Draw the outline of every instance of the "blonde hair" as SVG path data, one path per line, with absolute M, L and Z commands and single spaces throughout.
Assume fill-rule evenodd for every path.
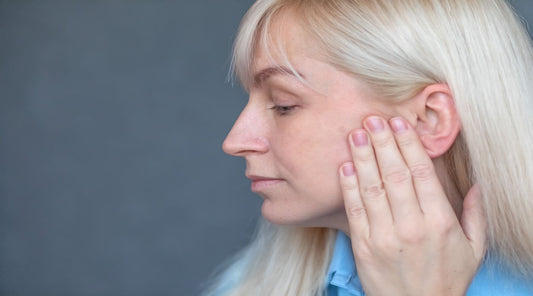
M 408 99 L 431 83 L 445 83 L 451 88 L 462 123 L 462 132 L 446 156 L 448 168 L 463 196 L 473 183 L 479 183 L 482 189 L 488 224 L 488 239 L 489 255 L 527 278 L 533 278 L 533 52 L 529 36 L 507 2 L 498 0 L 259 0 L 250 9 L 243 19 L 235 44 L 232 66 L 235 74 L 246 89 L 250 85 L 255 47 L 261 44 L 268 50 L 270 24 L 280 12 L 290 8 L 298 17 L 307 33 L 323 46 L 326 60 L 333 65 L 352 74 L 368 85 L 384 100 L 399 101 Z M 228 295 L 319 295 L 323 288 L 325 275 L 330 259 L 335 230 L 309 229 L 270 225 L 260 228 L 255 241 L 238 257 L 239 271 L 232 274 L 234 285 L 228 289 Z

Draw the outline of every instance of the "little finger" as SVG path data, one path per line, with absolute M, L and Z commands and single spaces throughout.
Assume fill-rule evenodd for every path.
M 367 218 L 365 207 L 361 198 L 357 181 L 354 164 L 351 162 L 345 162 L 340 168 L 339 172 L 341 188 L 345 206 L 346 213 L 348 218 L 351 236 L 353 240 L 364 239 L 368 238 L 369 234 L 368 216 Z

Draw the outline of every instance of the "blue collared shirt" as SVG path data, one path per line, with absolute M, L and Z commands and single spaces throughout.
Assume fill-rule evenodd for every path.
M 340 230 L 337 235 L 333 257 L 327 275 L 326 281 L 327 296 L 365 296 L 364 292 L 356 270 L 355 262 L 352 251 L 350 239 L 343 233 Z M 467 296 L 499 296 L 503 295 L 508 296 L 520 296 L 533 295 L 533 282 L 527 282 L 511 275 L 511 273 L 490 262 L 485 261 L 476 275 L 467 293 Z

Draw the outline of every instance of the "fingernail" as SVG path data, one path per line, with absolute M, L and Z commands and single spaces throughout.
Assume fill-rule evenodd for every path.
M 396 133 L 401 133 L 407 130 L 407 128 L 408 128 L 406 123 L 402 118 L 396 117 L 397 118 L 392 118 L 390 121 L 392 130 Z
M 365 131 L 361 130 L 359 130 L 352 133 L 351 136 L 353 144 L 357 147 L 365 146 L 368 145 L 369 139 L 368 141 L 368 137 Z
M 355 169 L 354 164 L 350 162 L 351 163 L 347 163 L 342 166 L 342 170 L 343 174 L 345 177 L 354 176 L 355 174 Z
M 380 132 L 384 130 L 384 124 L 383 119 L 382 119 L 378 117 L 371 117 L 366 120 L 367 125 L 369 128 L 371 132 L 376 133 Z

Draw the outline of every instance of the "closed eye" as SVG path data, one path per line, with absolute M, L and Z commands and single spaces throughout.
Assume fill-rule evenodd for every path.
M 275 111 L 280 115 L 287 115 L 291 113 L 297 106 L 297 105 L 286 106 L 278 105 L 273 105 L 275 106 L 268 108 Z

